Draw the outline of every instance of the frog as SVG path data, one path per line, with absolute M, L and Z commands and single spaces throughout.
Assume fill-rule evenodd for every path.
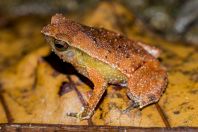
M 127 88 L 127 94 L 130 100 L 131 100 L 137 105 L 135 106 L 141 109 L 151 104 L 158 102 L 160 98 L 165 90 L 167 86 L 168 78 L 166 68 L 159 63 L 161 62 L 157 59 L 159 56 L 161 51 L 157 48 L 144 43 L 140 41 L 135 41 L 120 33 L 115 32 L 104 28 L 98 27 L 88 26 L 84 25 L 72 20 L 65 17 L 61 14 L 55 14 L 51 19 L 51 23 L 44 27 L 41 32 L 45 37 L 50 46 L 57 56 L 65 62 L 72 64 L 78 72 L 92 81 L 94 85 L 92 92 L 87 100 L 86 105 L 82 107 L 82 111 L 75 114 L 75 118 L 76 117 L 83 120 L 92 117 L 98 103 L 109 85 L 119 85 Z

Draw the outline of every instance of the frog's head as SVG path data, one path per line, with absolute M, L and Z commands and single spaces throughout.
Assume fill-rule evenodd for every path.
M 66 59 L 64 58 L 71 57 L 72 54 L 73 55 L 71 51 L 71 47 L 78 47 L 78 45 L 77 41 L 81 41 L 83 37 L 79 36 L 79 33 L 81 33 L 81 25 L 69 19 L 67 19 L 61 14 L 57 14 L 53 16 L 51 20 L 51 24 L 48 25 L 43 28 L 41 32 L 42 33 L 44 34 L 47 41 L 50 45 L 55 53 L 61 58 L 64 60 Z M 69 56 L 66 56 L 67 55 Z
M 77 34 L 79 27 L 79 25 L 71 20 L 67 19 L 61 14 L 55 14 L 51 19 L 51 23 L 44 27 L 41 32 L 42 33 L 44 34 L 47 40 L 52 47 L 53 48 L 55 47 L 59 52 L 59 50 L 61 51 L 66 50 L 67 47 L 72 45 L 72 41 L 75 36 L 75 34 Z

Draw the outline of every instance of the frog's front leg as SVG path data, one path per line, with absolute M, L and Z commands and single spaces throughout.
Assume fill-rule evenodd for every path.
M 91 117 L 93 113 L 96 106 L 101 98 L 107 87 L 107 83 L 104 78 L 99 72 L 94 69 L 90 68 L 87 68 L 87 71 L 89 79 L 94 83 L 94 88 L 90 98 L 88 99 L 87 106 L 84 107 L 82 111 L 83 112 L 81 112 L 77 114 L 77 117 L 81 119 L 87 119 Z

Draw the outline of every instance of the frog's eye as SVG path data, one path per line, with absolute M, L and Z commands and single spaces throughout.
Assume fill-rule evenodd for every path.
M 63 41 L 58 40 L 54 40 L 54 46 L 57 51 L 64 51 L 68 48 L 68 44 Z

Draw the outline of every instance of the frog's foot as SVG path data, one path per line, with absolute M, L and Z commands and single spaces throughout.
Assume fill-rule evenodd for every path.
M 91 118 L 92 114 L 93 111 L 88 111 L 87 107 L 86 109 L 85 107 L 81 112 L 77 113 L 79 114 L 77 115 L 79 119 L 83 120 Z
M 89 118 L 91 117 L 92 113 L 93 112 L 88 112 L 87 108 L 85 108 L 83 107 L 81 111 L 78 113 L 67 113 L 67 116 L 74 117 L 80 120 L 90 119 Z
M 132 102 L 130 102 L 128 107 L 123 110 L 122 109 L 122 113 L 125 113 L 123 114 L 127 113 L 135 108 L 139 107 L 139 104 L 136 102 L 132 100 L 130 101 Z

